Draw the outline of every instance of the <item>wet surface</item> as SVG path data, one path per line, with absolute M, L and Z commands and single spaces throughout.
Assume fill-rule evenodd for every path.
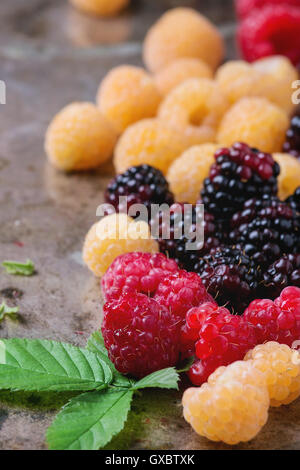
M 3 299 L 11 306 L 20 305 L 20 316 L 18 322 L 7 319 L 0 325 L 0 337 L 39 337 L 66 341 L 83 346 L 89 334 L 100 326 L 101 318 L 101 304 L 99 283 L 81 263 L 81 249 L 84 237 L 91 224 L 96 220 L 96 207 L 103 201 L 103 190 L 112 174 L 111 164 L 92 173 L 65 175 L 50 167 L 45 158 L 43 143 L 45 130 L 52 116 L 70 101 L 93 100 L 100 80 L 112 66 L 122 63 L 141 64 L 141 41 L 147 29 L 166 8 L 182 4 L 198 7 L 217 23 L 226 38 L 228 46 L 227 57 L 235 57 L 233 44 L 234 16 L 230 1 L 221 0 L 199 1 L 134 1 L 131 7 L 115 19 L 103 20 L 83 15 L 61 0 L 3 0 L 0 5 L 0 79 L 7 83 L 7 104 L 0 107 L 0 258 L 24 261 L 29 258 L 35 262 L 38 273 L 31 277 L 10 276 L 0 269 L 0 303 Z M 152 390 L 135 399 L 132 413 L 124 430 L 108 447 L 118 449 L 219 449 L 228 447 L 199 438 L 183 420 L 179 393 Z M 52 420 L 56 409 L 68 399 L 63 396 L 0 392 L 0 449 L 43 449 L 45 430 Z M 300 448 L 300 402 L 288 407 L 271 411 L 269 422 L 257 439 L 238 448 L 269 449 Z

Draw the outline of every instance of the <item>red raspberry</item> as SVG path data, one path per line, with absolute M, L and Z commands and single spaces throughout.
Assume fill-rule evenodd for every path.
M 273 55 L 285 55 L 296 65 L 300 60 L 300 37 L 299 33 L 300 25 L 300 8 L 288 5 L 267 5 L 259 10 L 255 9 L 241 24 L 238 33 L 238 41 L 242 52 L 245 59 L 251 62 L 263 57 Z
M 123 293 L 135 291 L 147 294 L 151 294 L 156 290 L 159 283 L 168 274 L 178 271 L 178 267 L 175 261 L 167 258 L 164 254 L 160 253 L 155 254 L 134 252 L 124 254 L 117 257 L 108 269 L 102 279 L 102 290 L 107 300 L 116 299 Z
M 280 5 L 284 5 L 299 6 L 299 0 L 235 0 L 235 3 L 237 15 L 240 19 L 244 19 L 256 8 L 260 9 L 268 5 L 276 6 Z
M 183 320 L 188 310 L 192 307 L 198 306 L 204 302 L 214 302 L 211 296 L 207 292 L 199 275 L 193 272 L 188 272 L 184 270 L 179 270 L 178 272 L 169 275 L 162 279 L 153 298 L 161 305 L 164 305 L 173 315 Z
M 196 340 L 195 347 L 195 356 L 202 361 L 196 361 L 190 369 L 189 374 L 190 380 L 196 385 L 201 385 L 217 367 L 230 364 L 235 361 L 243 359 L 248 350 L 254 347 L 257 343 L 254 326 L 250 324 L 242 317 L 232 315 L 226 308 L 217 306 L 210 303 L 204 303 L 200 307 L 190 309 L 186 316 L 186 323 L 181 336 L 181 343 L 183 348 L 188 347 L 188 340 Z
M 155 371 L 171 366 L 175 366 L 179 357 L 179 338 L 180 328 L 174 317 L 164 306 L 160 305 L 153 299 L 143 294 L 137 293 L 124 294 L 117 300 L 113 300 L 104 304 L 104 317 L 102 325 L 102 331 L 106 348 L 110 359 L 114 364 L 118 371 L 124 374 L 130 374 L 138 378 L 143 377 Z
M 267 341 L 275 341 L 282 344 L 286 344 L 291 347 L 293 342 L 300 339 L 300 289 L 296 287 L 287 287 L 282 291 L 280 296 L 274 301 L 267 299 L 260 299 L 252 301 L 244 313 L 244 318 L 255 327 L 257 338 L 257 344 L 263 343 Z

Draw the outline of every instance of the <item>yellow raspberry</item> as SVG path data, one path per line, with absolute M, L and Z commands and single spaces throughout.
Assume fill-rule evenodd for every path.
M 200 192 L 205 178 L 208 177 L 211 165 L 215 162 L 214 154 L 218 147 L 216 144 L 207 143 L 189 148 L 179 157 L 173 162 L 169 168 L 167 175 L 167 179 L 170 185 L 170 189 L 174 194 L 176 201 L 181 202 L 187 202 L 193 204 L 195 204 L 199 198 Z
M 213 81 L 205 78 L 201 79 L 192 78 L 181 84 L 170 92 L 161 104 L 158 115 L 163 120 L 167 122 L 179 131 L 184 132 L 190 146 L 215 141 L 218 126 L 222 118 L 228 107 L 228 101 L 219 90 L 217 84 Z
M 252 67 L 252 65 L 244 61 L 228 61 L 218 69 L 215 77 L 220 89 L 227 98 L 231 104 L 233 104 L 243 97 L 258 96 L 263 96 L 263 87 L 261 81 L 261 74 Z
M 109 159 L 112 154 L 116 141 L 116 134 L 112 126 L 104 117 L 96 106 L 90 103 L 74 103 L 65 107 L 55 116 L 50 124 L 46 133 L 45 144 L 45 149 L 49 159 L 54 166 L 67 171 L 76 170 L 85 170 L 97 167 Z
M 253 97 L 251 98 L 243 98 L 233 105 L 224 116 L 220 125 L 217 137 L 217 141 L 222 145 L 229 146 L 238 141 L 242 141 L 253 147 L 255 147 L 262 151 L 271 153 L 280 151 L 285 138 L 286 131 L 289 125 L 289 121 L 286 113 L 281 109 L 275 105 L 271 104 L 267 99 Z
M 221 66 L 216 73 L 216 80 L 221 90 L 232 105 L 243 97 L 264 97 L 289 113 L 294 107 L 291 97 L 292 93 L 292 82 L 297 79 L 297 71 L 286 57 L 280 56 L 271 57 L 264 58 L 250 64 L 244 61 L 230 61 Z
M 116 257 L 124 253 L 133 252 L 146 252 L 155 253 L 159 251 L 158 243 L 151 237 L 149 226 L 145 221 L 138 221 L 136 222 L 125 214 L 112 214 L 105 217 L 91 227 L 86 236 L 83 248 L 83 260 L 91 271 L 97 276 L 102 276 Z
M 292 83 L 298 79 L 298 72 L 287 57 L 283 56 L 272 56 L 270 57 L 263 58 L 251 63 L 254 70 L 261 73 L 262 81 L 261 85 L 263 89 L 263 95 L 271 101 L 279 106 L 289 114 L 295 106 L 292 101 Z
M 181 133 L 176 131 L 167 124 L 157 119 L 145 119 L 128 127 L 119 140 L 115 150 L 114 161 L 115 168 L 117 173 L 122 173 L 129 167 L 145 163 L 155 167 L 165 173 L 172 162 L 177 157 L 186 149 L 188 145 L 185 138 Z
M 113 125 L 118 133 L 122 133 L 128 126 L 144 118 L 155 117 L 161 98 L 152 77 L 141 68 L 125 65 L 113 68 L 103 80 L 100 85 L 97 96 L 97 103 L 101 112 Z
M 300 395 L 300 354 L 286 345 L 271 341 L 267 343 L 257 346 L 246 354 L 245 360 L 250 362 L 260 371 L 264 374 L 269 393 L 271 406 L 277 407 L 283 404 L 289 404 Z
M 218 31 L 210 21 L 199 13 L 190 8 L 175 8 L 168 11 L 151 27 L 146 36 L 144 43 L 143 53 L 144 61 L 148 69 L 152 72 L 156 72 L 178 58 L 187 57 L 194 57 L 202 60 L 215 69 L 223 59 L 224 53 L 224 42 Z
M 288 197 L 293 194 L 297 187 L 300 186 L 300 161 L 293 156 L 289 154 L 283 153 L 276 153 L 272 156 L 277 162 L 280 166 L 280 173 L 278 177 L 278 195 L 281 200 L 284 200 Z
M 155 74 L 154 78 L 156 85 L 161 94 L 165 96 L 174 88 L 183 82 L 190 78 L 204 78 L 213 79 L 213 74 L 212 69 L 206 63 L 199 59 L 193 58 L 180 58 L 172 62 Z
M 263 375 L 249 362 L 238 361 L 226 367 L 222 367 L 220 372 L 216 371 L 213 378 L 199 388 L 190 388 L 185 391 L 183 398 L 184 417 L 198 434 L 214 441 L 222 441 L 230 445 L 234 445 L 240 442 L 246 442 L 255 437 L 265 424 L 268 418 L 269 398 Z
M 77 8 L 87 13 L 102 16 L 111 16 L 115 15 L 129 4 L 129 0 L 70 0 L 71 3 Z

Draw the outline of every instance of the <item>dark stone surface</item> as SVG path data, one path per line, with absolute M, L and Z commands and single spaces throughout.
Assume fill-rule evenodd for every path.
M 228 46 L 227 57 L 235 57 L 233 45 L 234 16 L 231 1 L 220 0 L 200 1 L 136 1 L 118 19 L 102 20 L 83 15 L 61 0 L 2 0 L 0 6 L 0 79 L 5 81 L 7 86 L 7 105 L 0 105 L 0 259 L 34 260 L 38 273 L 30 278 L 10 276 L 0 270 L 0 302 L 3 297 L 8 305 L 20 305 L 20 319 L 16 323 L 8 319 L 0 326 L 0 337 L 40 337 L 67 341 L 83 346 L 88 335 L 100 325 L 101 313 L 99 283 L 81 263 L 81 250 L 83 239 L 90 226 L 96 219 L 95 213 L 97 205 L 102 202 L 103 188 L 112 174 L 111 164 L 92 173 L 66 175 L 55 170 L 47 164 L 43 148 L 44 132 L 52 116 L 68 102 L 76 100 L 93 100 L 100 80 L 112 66 L 122 63 L 141 64 L 141 41 L 147 29 L 162 12 L 169 7 L 181 4 L 196 6 L 217 23 L 226 38 Z M 228 447 L 210 442 L 197 436 L 183 420 L 180 403 L 181 393 L 152 390 L 135 399 L 132 413 L 123 432 L 109 444 L 108 448 L 153 449 L 219 449 Z M 45 431 L 56 411 L 66 400 L 67 396 L 46 394 L 39 396 L 34 394 L 0 392 L 0 449 L 43 449 Z M 255 440 L 238 448 L 249 449 L 299 448 L 300 404 L 296 403 L 283 409 L 271 410 L 268 424 Z

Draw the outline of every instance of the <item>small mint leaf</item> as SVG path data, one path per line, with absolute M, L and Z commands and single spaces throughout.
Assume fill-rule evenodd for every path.
M 130 409 L 133 391 L 129 390 L 123 391 L 106 390 L 98 391 L 82 394 L 72 399 L 59 413 L 52 424 L 48 429 L 47 434 L 47 439 L 48 445 L 51 450 L 97 450 L 107 444 L 113 437 L 122 430 L 126 421 L 128 413 Z
M 35 267 L 33 262 L 29 259 L 28 258 L 26 262 L 25 263 L 13 261 L 6 261 L 2 262 L 2 266 L 7 270 L 5 271 L 9 274 L 16 275 L 31 276 L 35 271 Z
M 92 334 L 88 339 L 86 347 L 89 350 L 99 355 L 103 359 L 106 357 L 109 362 L 112 372 L 114 377 L 112 385 L 117 388 L 130 388 L 135 382 L 135 380 L 129 378 L 123 375 L 116 370 L 114 365 L 107 357 L 108 353 L 105 347 L 103 337 L 100 329 Z
M 195 360 L 194 356 L 192 356 L 186 359 L 179 365 L 179 369 L 177 369 L 177 371 L 178 373 L 182 373 L 188 371 L 193 364 Z
M 169 367 L 171 368 L 166 368 L 155 372 L 148 375 L 135 383 L 132 387 L 133 390 L 136 390 L 146 388 L 156 388 L 177 389 L 178 391 L 178 386 L 179 376 L 177 372 L 174 367 Z
M 0 306 L 0 322 L 2 322 L 6 316 L 7 316 L 14 320 L 17 318 L 17 314 L 19 310 L 19 307 L 9 307 L 5 302 L 1 302 L 3 303 Z
M 0 389 L 5 389 L 31 391 L 66 391 L 77 390 L 82 391 L 100 389 L 107 387 L 113 381 L 113 374 L 111 369 L 108 364 L 97 355 L 85 349 L 78 348 L 69 344 L 37 339 L 33 340 L 23 339 L 15 338 L 17 339 L 0 340 Z

